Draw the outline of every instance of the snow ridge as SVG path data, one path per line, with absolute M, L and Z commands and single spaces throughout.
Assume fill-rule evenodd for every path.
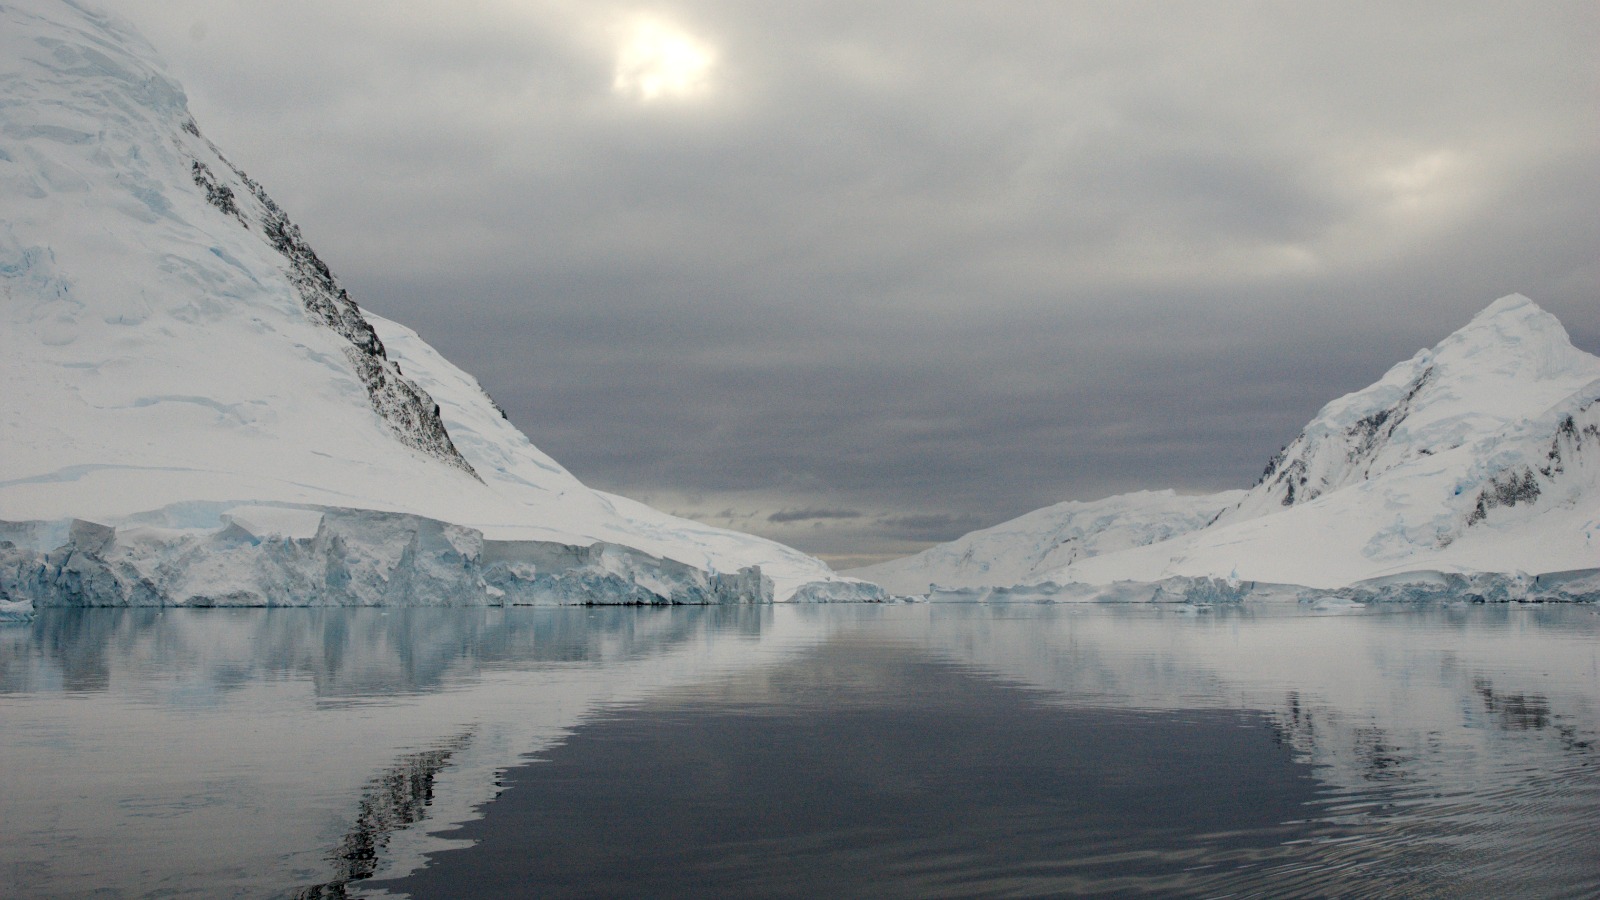
M 441 419 L 439 407 L 428 394 L 402 375 L 397 365 L 387 358 L 385 347 L 352 298 L 310 246 L 303 240 L 300 230 L 259 184 L 227 160 L 211 142 L 204 139 L 192 117 L 181 126 L 184 132 L 203 142 L 210 154 L 227 168 L 253 201 L 241 209 L 237 193 L 198 158 L 192 160 L 193 181 L 206 192 L 208 202 L 249 231 L 253 220 L 266 240 L 289 263 L 288 275 L 310 316 L 331 328 L 350 343 L 344 352 L 365 387 L 373 407 L 400 442 L 477 477 L 471 465 L 459 453 Z

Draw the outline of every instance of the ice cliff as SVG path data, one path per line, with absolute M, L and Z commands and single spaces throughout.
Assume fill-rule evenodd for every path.
M 0 347 L 7 374 L 0 400 L 0 616 L 24 613 L 34 599 L 52 603 L 451 603 L 785 599 L 812 581 L 871 597 L 877 589 L 833 575 L 823 563 L 777 543 L 694 523 L 586 487 L 512 426 L 477 383 L 404 327 L 362 311 L 279 205 L 206 139 L 153 50 L 122 21 L 65 0 L 8 0 L 0 9 Z M 239 525 L 241 510 L 288 509 L 321 531 L 266 537 Z
M 0 594 L 31 598 L 35 606 L 383 606 L 750 603 L 772 601 L 774 585 L 754 566 L 721 575 L 615 544 L 598 543 L 584 547 L 541 541 L 492 541 L 474 529 L 408 515 L 367 510 L 236 506 L 218 516 L 225 525 L 214 530 L 164 528 L 150 525 L 115 528 L 81 520 L 53 524 L 0 522 Z

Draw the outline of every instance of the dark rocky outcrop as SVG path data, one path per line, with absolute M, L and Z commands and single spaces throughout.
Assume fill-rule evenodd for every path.
M 299 229 L 259 184 L 225 159 L 208 141 L 207 147 L 255 202 L 248 212 L 241 206 L 236 192 L 205 163 L 195 158 L 190 169 L 195 184 L 205 191 L 209 203 L 250 230 L 253 217 L 264 239 L 288 262 L 287 273 L 310 317 L 333 330 L 349 342 L 344 351 L 368 394 L 372 405 L 398 441 L 476 477 L 476 472 L 456 448 L 441 418 L 439 407 L 425 391 L 403 376 L 396 364 L 388 358 L 382 342 L 353 299 L 303 237 Z M 199 138 L 199 129 L 190 121 L 184 130 Z

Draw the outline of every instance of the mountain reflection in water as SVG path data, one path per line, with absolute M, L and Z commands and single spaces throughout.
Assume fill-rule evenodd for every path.
M 1027 692 L 901 644 L 843 639 L 765 673 L 756 684 L 743 677 L 672 693 L 591 720 L 566 741 L 507 774 L 505 794 L 453 836 L 474 846 L 439 854 L 429 867 L 400 882 L 378 885 L 419 898 L 547 896 L 939 896 L 1007 893 L 1039 896 L 1090 890 L 1196 890 L 1290 858 L 1287 843 L 1327 837 L 1330 829 L 1307 824 L 1317 793 L 1310 765 L 1295 762 L 1262 714 L 1217 709 L 1164 712 L 1053 707 Z
M 660 608 L 656 609 L 44 610 L 35 622 L 0 630 L 0 894 L 373 895 L 401 885 L 434 894 L 446 872 L 490 897 L 514 846 L 545 868 L 519 872 L 552 893 L 669 893 L 701 885 L 720 893 L 853 892 L 911 895 L 1092 890 L 1190 892 L 1600 895 L 1600 855 L 1589 836 L 1600 817 L 1600 615 L 1593 606 L 1374 607 L 1326 617 L 1296 606 L 1219 607 L 1199 615 L 1170 606 L 974 605 Z
M 372 780 L 362 798 L 354 825 L 331 856 L 336 871 L 333 880 L 299 889 L 294 895 L 295 900 L 317 900 L 347 897 L 349 884 L 371 877 L 376 872 L 381 853 L 393 832 L 423 820 L 432 801 L 435 778 L 455 753 L 466 745 L 471 735 L 467 733 L 454 738 L 443 746 L 404 757 L 392 767 Z

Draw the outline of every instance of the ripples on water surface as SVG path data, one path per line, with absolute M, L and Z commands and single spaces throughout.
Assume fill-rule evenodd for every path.
M 1600 613 L 1594 606 L 1371 607 L 1328 616 L 1298 607 L 935 605 L 910 606 L 455 610 L 60 610 L 0 631 L 0 896 L 273 896 L 773 895 L 1006 896 L 1072 893 L 1232 895 L 1600 896 Z

